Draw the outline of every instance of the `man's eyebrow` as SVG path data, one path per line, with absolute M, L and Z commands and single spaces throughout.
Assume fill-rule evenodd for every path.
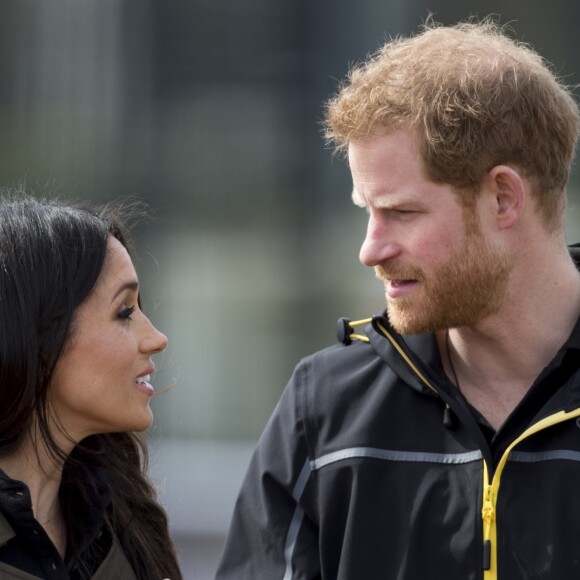
M 113 302 L 121 293 L 122 293 L 127 290 L 131 290 L 132 291 L 137 292 L 139 287 L 139 283 L 136 281 L 128 281 L 120 286 L 115 293 L 112 299 Z
M 381 210 L 394 210 L 403 206 L 407 206 L 411 204 L 415 205 L 420 202 L 407 199 L 398 195 L 378 196 L 373 198 L 370 204 L 362 197 L 356 189 L 352 189 L 351 198 L 354 204 L 359 207 L 368 209 L 369 207 Z

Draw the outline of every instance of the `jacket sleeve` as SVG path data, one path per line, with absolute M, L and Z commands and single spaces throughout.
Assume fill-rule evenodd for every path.
M 306 370 L 303 362 L 295 371 L 268 423 L 257 445 L 239 494 L 228 533 L 216 580 L 313 580 L 321 577 L 318 550 L 318 530 L 313 517 L 314 509 L 305 507 L 304 498 L 307 490 L 313 485 L 304 427 L 304 408 L 302 392 Z

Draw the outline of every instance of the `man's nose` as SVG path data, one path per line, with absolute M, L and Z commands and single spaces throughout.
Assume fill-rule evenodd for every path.
M 363 265 L 374 267 L 383 263 L 386 261 L 395 257 L 399 254 L 400 248 L 390 233 L 386 223 L 370 215 L 366 235 L 359 253 L 359 259 Z

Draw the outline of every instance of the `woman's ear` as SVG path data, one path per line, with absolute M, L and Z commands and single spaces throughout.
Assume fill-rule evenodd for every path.
M 523 212 L 526 196 L 526 184 L 520 174 L 512 168 L 506 165 L 499 165 L 492 168 L 487 175 L 486 180 L 486 188 L 490 197 L 494 213 L 494 217 L 497 222 L 500 229 L 505 229 L 513 227 L 517 222 Z

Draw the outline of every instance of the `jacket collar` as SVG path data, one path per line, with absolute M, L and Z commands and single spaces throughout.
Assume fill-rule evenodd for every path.
M 416 390 L 429 394 L 435 394 L 433 388 L 438 391 L 442 388 L 442 384 L 447 382 L 441 363 L 440 353 L 434 334 L 430 333 L 415 335 L 401 335 L 391 326 L 384 312 L 374 316 L 370 325 L 366 328 L 366 332 L 372 346 L 377 353 L 402 380 Z
M 4 516 L 0 512 L 0 546 L 5 544 L 16 535 L 13 529 L 9 523 Z

